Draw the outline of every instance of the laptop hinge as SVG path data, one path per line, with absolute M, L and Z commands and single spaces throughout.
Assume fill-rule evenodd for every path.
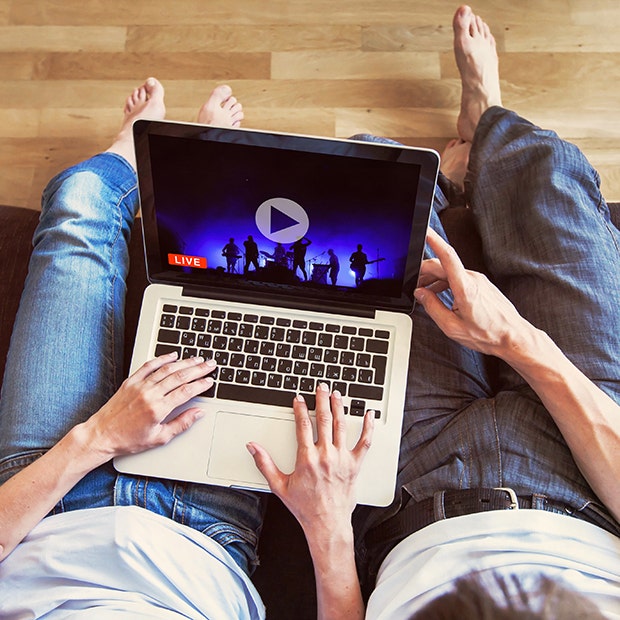
M 273 296 L 268 300 L 263 299 L 257 300 L 256 295 L 247 294 L 237 291 L 230 291 L 223 295 L 220 290 L 217 295 L 208 291 L 195 289 L 191 287 L 183 287 L 183 296 L 243 303 L 249 303 L 280 308 L 287 308 L 317 312 L 323 312 L 368 318 L 374 318 L 376 309 L 354 304 L 348 304 L 330 301 L 328 306 L 324 301 L 315 301 L 298 297 L 280 296 Z

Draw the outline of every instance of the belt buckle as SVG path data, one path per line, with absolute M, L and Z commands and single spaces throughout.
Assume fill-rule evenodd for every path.
M 492 490 L 497 490 L 506 492 L 508 494 L 510 501 L 510 505 L 505 510 L 519 510 L 518 499 L 516 493 L 512 488 L 506 487 L 496 487 Z

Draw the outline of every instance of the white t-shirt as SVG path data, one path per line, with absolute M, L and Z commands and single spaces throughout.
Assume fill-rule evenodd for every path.
M 432 600 L 449 590 L 455 580 L 473 570 L 487 576 L 493 571 L 504 577 L 517 574 L 526 588 L 542 575 L 561 581 L 566 586 L 587 596 L 607 618 L 620 619 L 620 538 L 586 522 L 566 516 L 538 510 L 516 510 L 480 513 L 439 521 L 412 534 L 396 546 L 385 559 L 380 569 L 375 590 L 370 598 L 366 617 L 375 620 L 400 620 L 410 617 Z
M 238 619 L 264 619 L 264 605 L 252 583 L 227 552 L 213 540 L 187 527 L 138 507 L 110 507 L 69 512 L 45 518 L 0 565 L 0 615 L 4 620 L 43 617 L 50 620 L 78 616 L 100 620 L 116 618 L 177 620 L 181 618 Z

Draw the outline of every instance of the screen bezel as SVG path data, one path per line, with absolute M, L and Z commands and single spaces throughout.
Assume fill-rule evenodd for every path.
M 179 286 L 191 290 L 192 294 L 222 298 L 248 299 L 265 303 L 294 299 L 296 306 L 303 307 L 306 301 L 313 309 L 317 304 L 317 289 L 307 289 L 308 293 L 295 286 L 274 287 L 256 282 L 235 282 L 225 288 L 203 281 L 197 275 L 168 269 L 162 262 L 158 236 L 149 139 L 151 135 L 185 139 L 220 141 L 296 151 L 333 154 L 348 157 L 404 163 L 419 168 L 418 186 L 415 199 L 409 247 L 400 296 L 390 297 L 359 293 L 355 289 L 331 290 L 327 296 L 332 307 L 343 306 L 347 311 L 355 308 L 390 310 L 411 313 L 414 304 L 413 293 L 418 279 L 439 165 L 439 156 L 435 151 L 394 144 L 389 144 L 236 128 L 223 128 L 170 121 L 154 121 L 140 119 L 133 124 L 141 213 L 142 217 L 147 273 L 149 282 Z

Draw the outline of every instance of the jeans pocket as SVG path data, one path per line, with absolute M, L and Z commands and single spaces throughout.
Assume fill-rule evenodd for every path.
M 225 548 L 246 573 L 250 574 L 258 564 L 258 544 L 262 518 L 260 507 L 260 499 L 225 488 L 206 485 L 187 485 L 181 484 L 176 485 L 174 493 L 174 504 L 172 518 L 176 521 L 203 533 Z
M 39 450 L 33 451 L 26 451 L 12 455 L 4 459 L 0 464 L 0 486 L 17 473 L 31 464 L 43 455 L 46 452 Z

